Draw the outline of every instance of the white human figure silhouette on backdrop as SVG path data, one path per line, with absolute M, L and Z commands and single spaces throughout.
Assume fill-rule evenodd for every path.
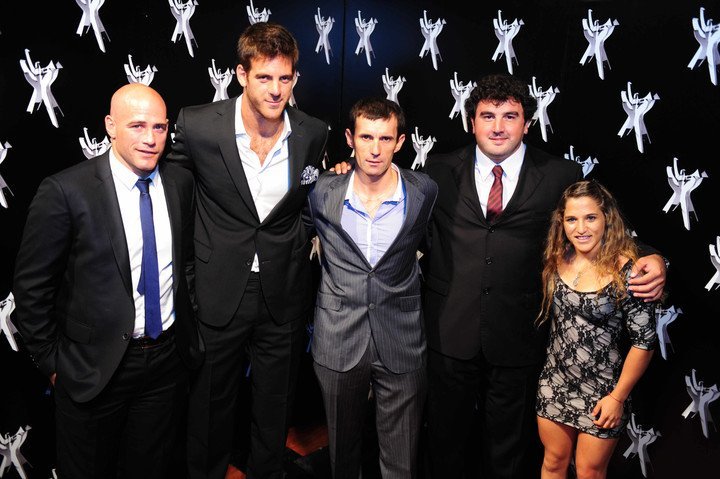
M 538 87 L 536 83 L 536 77 L 532 77 L 532 85 L 528 85 L 531 96 L 537 100 L 537 109 L 531 120 L 540 123 L 542 139 L 547 143 L 547 130 L 549 127 L 552 132 L 552 127 L 547 112 L 547 108 L 553 101 L 560 89 L 551 86 L 547 90 L 543 90 L 542 87 Z
M 596 61 L 597 71 L 600 79 L 604 79 L 604 63 L 608 64 L 609 69 L 610 65 L 605 49 L 605 42 L 610 36 L 619 22 L 615 20 L 608 19 L 605 23 L 601 24 L 592 18 L 592 10 L 588 8 L 588 17 L 582 19 L 583 34 L 588 42 L 588 46 L 585 51 L 579 63 L 585 65 L 594 57 Z
M 569 153 L 564 153 L 564 158 L 575 162 L 581 165 L 583 173 L 583 177 L 587 177 L 589 173 L 593 170 L 594 166 L 599 163 L 597 159 L 590 156 L 583 160 L 580 156 L 575 156 L 574 151 L 574 146 L 570 145 L 569 149 Z
M 477 85 L 477 83 L 472 81 L 465 84 L 458 80 L 457 72 L 454 72 L 454 76 L 450 81 L 451 93 L 455 101 L 449 116 L 450 120 L 454 118 L 459 114 L 461 115 L 463 127 L 466 133 L 468 132 L 467 121 L 467 114 L 464 107 L 465 102 L 470 95 L 472 91 Z
M 78 139 L 86 159 L 89 159 L 104 153 L 112 146 L 107 136 L 104 136 L 102 141 L 98 142 L 96 138 L 89 138 L 88 130 L 85 126 L 83 129 L 84 135 Z
M 250 0 L 250 4 L 246 8 L 247 13 L 250 24 L 253 24 L 261 22 L 268 22 L 271 12 L 269 9 L 265 8 L 261 11 L 257 8 L 254 7 L 252 0 Z
M 386 67 L 385 72 L 382 77 L 383 87 L 386 93 L 386 99 L 393 101 L 399 104 L 398 98 L 398 94 L 401 89 L 406 81 L 406 78 L 402 77 L 393 78 L 389 73 L 389 69 Z
M 439 18 L 434 22 L 430 19 L 427 18 L 427 11 L 423 9 L 423 17 L 419 19 L 421 32 L 424 38 L 424 42 L 419 55 L 421 59 L 429 52 L 432 59 L 433 69 L 438 70 L 437 58 L 439 57 L 442 60 L 437 43 L 437 38 L 446 24 L 446 20 Z
M 374 30 L 378 22 L 378 20 L 372 17 L 366 21 L 362 18 L 360 9 L 358 11 L 358 15 L 354 20 L 356 31 L 359 37 L 358 45 L 355 50 L 355 54 L 358 55 L 364 49 L 368 66 L 372 65 L 371 60 L 372 62 L 371 55 L 375 57 L 370 40 L 370 37 Z
M 155 73 L 159 70 L 154 66 L 148 65 L 146 68 L 141 70 L 139 66 L 134 66 L 132 59 L 132 55 L 128 54 L 128 63 L 123 65 L 129 83 L 141 83 L 149 86 L 153 80 Z
M 176 43 L 181 37 L 185 37 L 185 42 L 190 56 L 194 58 L 193 43 L 198 46 L 189 23 L 190 19 L 194 13 L 195 9 L 198 4 L 197 0 L 190 0 L 186 1 L 178 0 L 168 0 L 172 14 L 176 21 L 176 25 L 171 38 L 172 42 Z
M 505 56 L 508 73 L 513 74 L 513 60 L 518 63 L 512 42 L 517 35 L 524 24 L 523 20 L 514 19 L 512 23 L 508 24 L 502 17 L 502 11 L 498 10 L 497 18 L 493 18 L 494 31 L 499 43 L 492 57 L 492 61 L 496 61 L 501 57 Z
M 99 16 L 99 11 L 106 0 L 76 0 L 77 5 L 82 9 L 82 16 L 75 34 L 80 36 L 84 35 L 91 27 L 92 29 L 100 50 L 104 53 L 106 52 L 103 38 L 104 33 L 109 42 L 110 39 L 102 22 Z
M 667 166 L 666 169 L 668 179 L 668 183 L 673 192 L 671 197 L 662 209 L 666 213 L 677 208 L 678 204 L 681 208 L 683 223 L 686 229 L 690 231 L 690 214 L 692 212 L 697 222 L 698 217 L 691 199 L 690 195 L 702 182 L 708 176 L 706 172 L 697 170 L 687 175 L 684 169 L 678 169 L 678 159 L 674 158 L 672 166 Z
M 621 127 L 618 133 L 620 137 L 634 130 L 638 151 L 644 153 L 643 136 L 650 142 L 650 138 L 645 125 L 644 117 L 660 97 L 656 94 L 649 93 L 641 99 L 637 93 L 633 93 L 631 88 L 632 82 L 627 82 L 627 89 L 621 92 L 622 105 L 625 112 L 628 116 L 626 120 Z
M 429 152 L 437 141 L 435 137 L 429 136 L 425 139 L 420 135 L 417 127 L 415 127 L 415 132 L 411 135 L 413 147 L 416 153 L 414 160 L 410 168 L 413 170 L 417 170 L 423 168 Z
M 329 34 L 333 27 L 335 21 L 333 17 L 323 18 L 320 11 L 319 6 L 314 17 L 316 29 L 319 35 L 318 41 L 316 45 L 315 52 L 318 53 L 321 49 L 324 50 L 326 61 L 329 66 L 330 62 L 331 48 L 329 41 Z
M 224 71 L 219 70 L 216 66 L 214 59 L 211 59 L 212 66 L 208 67 L 208 72 L 211 83 L 215 91 L 212 102 L 229 99 L 227 89 L 231 82 L 234 75 L 234 73 L 229 67 Z
M 708 68 L 712 85 L 718 85 L 717 70 L 717 65 L 720 64 L 720 54 L 717 47 L 720 43 L 720 24 L 713 24 L 712 19 L 705 19 L 705 9 L 701 6 L 699 17 L 692 19 L 693 34 L 699 45 L 698 49 L 688 65 L 688 69 L 693 69 L 701 65 L 703 61 L 707 61 Z
M 57 78 L 60 69 L 64 67 L 58 62 L 50 61 L 45 67 L 41 67 L 39 62 L 33 62 L 30 57 L 29 49 L 25 49 L 25 53 L 26 59 L 20 59 L 20 65 L 26 80 L 33 88 L 33 93 L 26 109 L 27 113 L 33 113 L 36 109 L 39 110 L 41 104 L 44 105 L 52 124 L 58 129 L 59 126 L 55 112 L 55 108 L 62 112 L 51 90 L 51 86 Z
M 7 189 L 10 194 L 12 194 L 12 192 L 7 184 L 0 174 L 0 205 L 4 207 L 4 208 L 8 208 L 8 204 L 7 199 L 5 196 L 4 189 Z M 2 164 L 6 157 L 9 149 L 13 146 L 7 141 L 3 143 L 0 140 L 0 164 Z

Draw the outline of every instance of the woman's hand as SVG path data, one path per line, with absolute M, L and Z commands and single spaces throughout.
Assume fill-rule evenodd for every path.
M 607 429 L 612 429 L 620 426 L 623 414 L 624 404 L 612 396 L 608 395 L 600 399 L 591 413 L 594 424 L 600 428 Z

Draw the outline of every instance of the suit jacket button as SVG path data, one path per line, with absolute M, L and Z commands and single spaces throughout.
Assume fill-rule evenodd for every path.
M 252 260 L 247 260 L 245 264 L 248 266 L 251 266 L 252 264 Z
M 488 264 L 488 265 L 492 264 L 492 258 L 490 257 L 486 257 L 485 260 L 486 264 Z
M 489 233 L 494 233 L 495 229 L 496 228 L 489 228 Z
M 483 290 L 483 294 L 488 295 L 489 295 L 490 291 L 490 288 L 484 288 Z
M 128 341 L 130 338 L 130 334 L 126 333 L 123 333 L 122 338 L 123 340 Z
M 368 275 L 369 278 L 374 278 L 375 274 L 374 272 L 370 272 Z
M 375 305 L 374 303 L 370 303 L 368 307 L 370 310 L 374 310 L 375 309 Z

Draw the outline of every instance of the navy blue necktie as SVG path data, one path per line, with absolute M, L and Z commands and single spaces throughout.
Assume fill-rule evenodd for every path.
M 145 335 L 155 339 L 162 333 L 162 322 L 160 305 L 159 282 L 158 261 L 153 219 L 152 201 L 149 192 L 149 184 L 152 179 L 138 179 L 136 185 L 140 191 L 140 213 L 143 241 L 141 274 L 137 290 L 139 294 L 144 295 L 145 299 Z

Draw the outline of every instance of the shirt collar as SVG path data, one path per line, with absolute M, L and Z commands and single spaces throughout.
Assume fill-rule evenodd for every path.
M 385 200 L 385 202 L 395 202 L 400 203 L 404 198 L 404 191 L 402 185 L 402 180 L 399 168 L 393 163 L 391 163 L 391 167 L 396 171 L 397 175 L 397 184 L 394 192 L 392 196 Z M 345 201 L 348 201 L 352 204 L 354 204 L 353 199 L 357 197 L 354 193 L 353 189 L 355 170 L 353 170 L 351 174 L 345 196 Z
M 109 151 L 109 163 L 114 180 L 118 183 L 118 182 L 128 190 L 132 189 L 140 178 L 117 158 L 112 148 Z M 145 177 L 150 179 L 155 183 L 158 170 L 158 166 L 157 165 L 153 171 Z
M 241 137 L 249 137 L 249 136 L 242 120 L 241 108 L 241 104 L 244 94 L 242 94 L 236 99 L 235 110 L 235 130 L 236 138 Z M 283 112 L 283 120 L 284 124 L 282 133 L 280 139 L 285 140 L 290 134 L 292 131 L 287 108 Z
M 479 173 L 482 180 L 487 179 L 492 173 L 492 168 L 498 164 L 502 166 L 504 175 L 510 179 L 514 180 L 518 178 L 525 154 L 526 146 L 523 141 L 518 149 L 507 158 L 500 163 L 496 163 L 489 158 L 476 146 L 475 151 L 475 166 Z

